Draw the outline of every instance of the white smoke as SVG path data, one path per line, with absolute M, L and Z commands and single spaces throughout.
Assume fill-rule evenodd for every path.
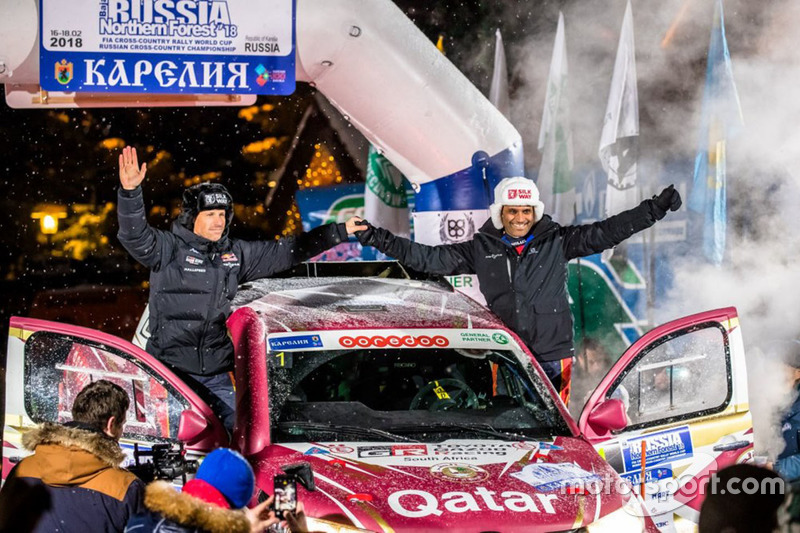
M 800 98 L 796 97 L 800 79 L 800 48 L 795 43 L 800 20 L 800 3 L 790 0 L 754 3 L 746 0 L 724 0 L 726 33 L 745 122 L 745 130 L 728 144 L 728 250 L 721 269 L 706 264 L 698 247 L 679 260 L 668 301 L 660 301 L 655 317 L 657 323 L 714 308 L 736 306 L 740 316 L 748 363 L 750 405 L 756 430 L 756 451 L 778 453 L 783 444 L 775 420 L 793 398 L 767 341 L 799 337 L 800 329 L 797 310 L 800 297 L 800 241 L 795 230 L 800 204 Z M 693 160 L 696 150 L 706 59 L 715 1 L 666 0 L 662 2 L 633 1 L 641 123 L 640 147 L 642 168 L 660 168 L 669 160 Z M 607 2 L 576 1 L 563 3 L 570 70 L 569 88 L 576 164 L 594 164 L 626 0 Z M 512 121 L 525 139 L 526 167 L 538 168 L 539 156 L 536 146 L 558 12 L 550 8 L 537 23 L 538 32 L 522 42 L 509 39 L 509 67 L 512 73 Z M 652 177 L 640 176 L 647 196 L 658 189 Z

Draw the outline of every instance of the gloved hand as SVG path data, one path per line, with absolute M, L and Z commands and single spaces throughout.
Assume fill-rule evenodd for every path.
M 674 187 L 672 184 L 662 190 L 658 195 L 652 197 L 653 204 L 657 209 L 656 213 L 656 218 L 660 220 L 665 216 L 667 211 L 676 211 L 682 206 L 682 200 L 680 194 Z
M 352 220 L 355 227 L 362 228 L 354 232 L 354 234 L 359 241 L 364 246 L 371 246 L 374 238 L 374 227 L 367 221 L 363 219 Z

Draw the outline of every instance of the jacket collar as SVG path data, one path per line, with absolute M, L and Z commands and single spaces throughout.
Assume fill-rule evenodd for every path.
M 250 531 L 250 525 L 244 511 L 225 509 L 209 503 L 185 493 L 176 491 L 167 481 L 156 481 L 148 485 L 145 490 L 144 504 L 147 509 L 183 526 L 191 527 L 214 533 L 246 533 Z
M 211 241 L 200 236 L 191 231 L 177 221 L 172 223 L 172 232 L 176 235 L 188 245 L 193 248 L 201 252 L 210 253 L 225 251 L 229 246 L 229 240 L 226 232 L 220 240 L 216 241 Z
M 35 451 L 36 447 L 42 445 L 53 445 L 83 450 L 95 456 L 106 466 L 119 468 L 125 457 L 117 441 L 100 432 L 46 422 L 41 425 L 29 431 L 22 436 L 22 444 L 27 450 Z

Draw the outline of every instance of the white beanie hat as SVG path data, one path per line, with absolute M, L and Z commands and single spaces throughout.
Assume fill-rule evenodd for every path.
M 490 209 L 491 219 L 495 228 L 499 230 L 503 228 L 501 213 L 503 206 L 532 206 L 534 211 L 534 224 L 541 220 L 544 214 L 544 205 L 539 199 L 539 192 L 533 181 L 524 177 L 511 177 L 502 179 L 494 189 L 494 203 L 490 205 Z

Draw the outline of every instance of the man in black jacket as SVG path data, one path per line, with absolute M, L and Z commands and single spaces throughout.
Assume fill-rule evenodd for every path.
M 352 218 L 346 223 L 324 225 L 300 236 L 268 241 L 246 241 L 229 238 L 228 233 L 233 216 L 233 201 L 226 188 L 220 184 L 204 183 L 191 187 L 183 193 L 183 210 L 169 232 L 155 229 L 147 224 L 141 185 L 146 173 L 146 164 L 139 165 L 135 148 L 125 147 L 119 158 L 121 187 L 118 191 L 119 240 L 132 257 L 150 269 L 149 332 L 147 351 L 167 364 L 208 400 L 229 430 L 233 428 L 235 399 L 232 378 L 234 350 L 225 326 L 239 284 L 286 270 L 346 240 L 357 228 Z
M 426 246 L 395 236 L 386 230 L 359 220 L 360 226 L 368 229 L 355 233 L 362 244 L 372 246 L 416 270 L 441 275 L 476 274 L 488 306 L 508 327 L 517 333 L 533 353 L 566 404 L 568 400 L 572 359 L 574 355 L 572 318 L 569 307 L 567 289 L 567 264 L 571 259 L 596 254 L 617 245 L 635 233 L 651 226 L 666 215 L 667 210 L 677 211 L 681 204 L 680 194 L 671 186 L 652 199 L 643 201 L 639 206 L 591 225 L 561 226 L 546 215 L 535 184 L 527 178 L 515 177 L 502 180 L 495 188 L 495 202 L 490 207 L 491 217 L 469 241 L 450 245 Z

